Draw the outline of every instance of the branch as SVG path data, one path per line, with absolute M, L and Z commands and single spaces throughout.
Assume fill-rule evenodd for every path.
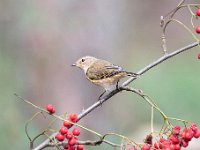
M 116 144 L 103 139 L 99 139 L 101 140 L 91 141 L 92 140 L 81 141 L 77 141 L 76 145 L 77 144 L 78 145 L 82 145 L 95 146 L 103 144 L 101 143 L 105 143 L 109 145 L 110 145 L 115 148 L 119 147 L 120 149 L 121 145 Z M 67 144 L 67 142 L 62 142 L 58 143 L 49 143 L 45 146 L 48 147 L 63 146 Z
M 155 61 L 151 63 L 142 69 L 138 72 L 136 73 L 141 75 L 143 74 L 152 68 L 156 66 L 166 60 L 178 54 L 188 50 L 197 46 L 200 44 L 199 42 L 196 42 L 192 43 L 186 46 L 176 50 L 168 54 L 166 54 Z M 126 86 L 130 84 L 130 83 L 137 78 L 134 77 L 132 77 L 130 78 L 122 84 L 122 86 Z
M 120 145 L 116 144 L 113 143 L 105 140 L 101 140 L 93 141 L 88 140 L 86 141 L 77 141 L 77 144 L 86 145 L 94 146 L 99 145 L 103 143 L 105 143 L 112 146 L 113 147 L 122 147 Z
M 78 119 L 79 120 L 81 119 L 101 105 L 113 96 L 123 90 L 123 88 L 130 84 L 132 82 L 137 78 L 135 77 L 130 77 L 128 80 L 123 83 L 120 87 L 115 89 L 108 93 L 100 100 L 95 103 L 85 110 L 79 114 Z M 199 42 L 195 42 L 172 52 L 168 54 L 166 54 L 155 61 L 151 63 L 139 71 L 138 70 L 137 74 L 141 75 L 145 73 L 152 68 L 160 64 L 166 60 L 173 57 L 174 56 L 178 54 L 188 50 L 199 45 Z M 35 148 L 32 150 L 40 150 L 44 148 L 49 144 L 50 140 L 51 139 L 47 139 Z M 53 133 L 51 136 L 51 137 L 55 137 L 56 133 Z

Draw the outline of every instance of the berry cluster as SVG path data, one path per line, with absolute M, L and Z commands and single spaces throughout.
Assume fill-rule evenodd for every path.
M 196 16 L 199 17 L 200 17 L 200 9 L 197 9 L 196 12 Z M 196 29 L 196 33 L 200 34 L 200 26 L 197 26 Z
M 192 123 L 189 127 L 185 127 L 182 131 L 180 126 L 176 126 L 170 130 L 170 133 L 168 132 L 165 133 L 166 138 L 162 137 L 154 142 L 153 141 L 153 137 L 151 134 L 147 136 L 144 143 L 139 149 L 135 147 L 129 148 L 129 150 L 140 150 L 138 149 L 145 150 L 181 150 L 181 148 L 189 147 L 188 146 L 190 141 L 194 138 L 200 138 L 200 132 L 196 124 Z M 77 144 L 78 137 L 80 134 L 80 129 L 78 128 L 74 128 L 71 133 L 69 130 L 73 125 L 74 122 L 75 124 L 78 120 L 78 115 L 74 113 L 72 113 L 67 120 L 63 122 L 63 126 L 59 129 L 59 133 L 55 137 L 58 142 L 63 142 L 66 138 L 66 144 L 63 144 L 63 149 L 66 150 L 84 150 L 84 146 L 79 144 Z M 50 104 L 46 106 L 46 110 L 51 114 L 55 113 L 55 108 Z M 199 17 L 200 15 L 200 10 L 199 12 Z
M 200 17 L 200 9 L 197 9 L 196 12 L 196 16 L 199 17 Z M 197 26 L 196 29 L 196 33 L 200 34 L 200 26 Z M 198 57 L 199 60 L 200 58 L 200 52 L 197 57 Z
M 76 123 L 78 121 L 78 117 L 77 114 L 72 113 L 71 115 L 70 113 L 69 119 L 68 117 L 69 122 L 64 120 L 63 125 L 60 129 L 58 134 L 56 136 L 57 141 L 62 142 L 66 139 L 67 140 L 67 144 L 63 145 L 64 150 L 84 150 L 84 146 L 82 145 L 77 144 L 78 137 L 80 134 L 80 129 L 78 128 L 74 128 L 71 133 L 68 129 L 74 125 L 70 122 Z
M 74 128 L 71 133 L 68 129 L 72 127 L 74 122 L 75 124 L 78 120 L 78 115 L 74 113 L 73 113 L 71 114 L 70 114 L 68 119 L 67 120 L 69 121 L 65 121 L 64 120 L 63 125 L 59 130 L 59 132 L 55 137 L 58 142 L 62 142 L 66 139 L 67 140 L 67 144 L 63 144 L 63 146 L 64 150 L 84 150 L 84 146 L 79 144 L 77 144 L 78 137 L 80 134 L 80 129 L 78 128 Z M 49 104 L 46 106 L 46 110 L 50 113 L 48 114 L 52 114 L 55 113 L 55 109 L 53 105 Z
M 188 128 L 184 128 L 181 132 L 181 127 L 179 126 L 175 126 L 172 131 L 170 135 L 166 139 L 162 137 L 157 141 L 153 144 L 152 143 L 152 142 L 145 143 L 142 147 L 141 150 L 181 150 L 182 147 L 188 147 L 189 142 L 193 139 L 191 138 L 199 138 L 200 136 L 200 131 L 198 129 L 196 124 L 192 123 L 190 127 Z

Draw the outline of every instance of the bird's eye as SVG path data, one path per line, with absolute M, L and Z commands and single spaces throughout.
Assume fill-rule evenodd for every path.
M 80 60 L 83 62 L 86 60 L 84 59 Z

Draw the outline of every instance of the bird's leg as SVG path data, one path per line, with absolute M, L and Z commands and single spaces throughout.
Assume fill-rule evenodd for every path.
M 99 97 L 98 100 L 100 101 L 101 107 L 102 105 L 102 101 L 101 97 L 106 93 L 106 89 Z
M 101 97 L 106 93 L 106 89 L 99 97 L 98 100 L 101 100 Z
M 119 79 L 116 84 L 116 89 L 119 90 Z

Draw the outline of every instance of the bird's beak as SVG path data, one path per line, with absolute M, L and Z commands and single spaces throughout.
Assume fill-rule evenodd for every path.
M 71 66 L 76 66 L 76 64 L 72 64 Z

